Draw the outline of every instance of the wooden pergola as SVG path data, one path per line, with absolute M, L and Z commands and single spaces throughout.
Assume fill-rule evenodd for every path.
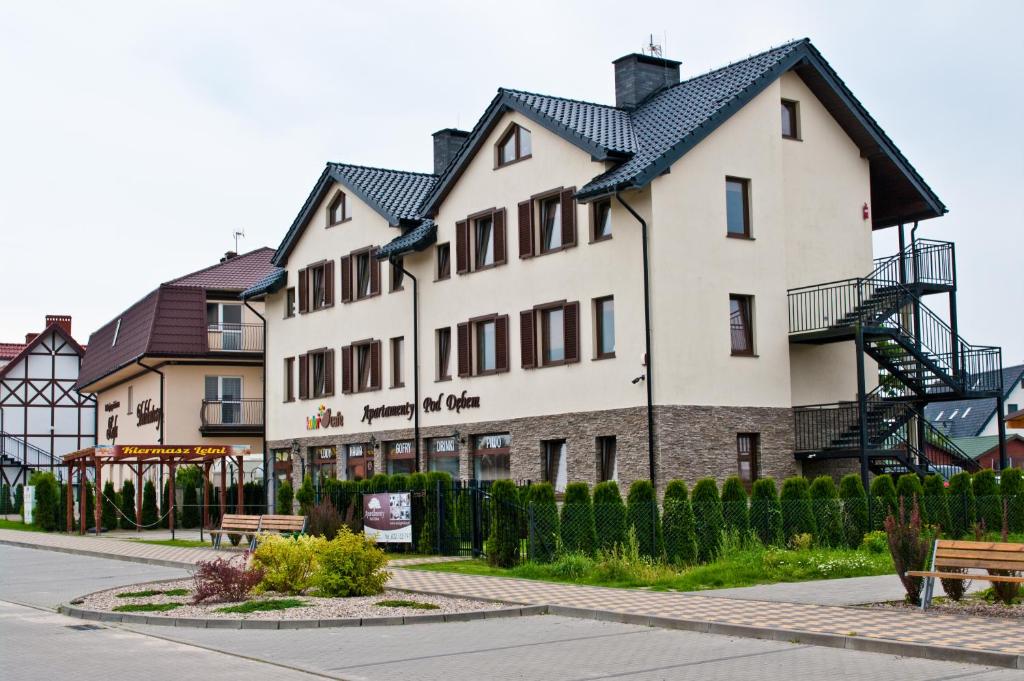
M 221 461 L 220 509 L 225 512 L 227 501 L 227 462 L 234 458 L 238 469 L 237 512 L 244 513 L 244 476 L 243 457 L 250 452 L 250 447 L 227 445 L 117 445 L 91 447 L 65 455 L 62 460 L 68 471 L 68 484 L 66 489 L 67 531 L 72 532 L 74 511 L 72 479 L 75 469 L 79 474 L 79 533 L 86 534 L 86 496 L 84 486 L 87 468 L 93 467 L 97 495 L 94 507 L 94 521 L 96 529 L 102 527 L 102 471 L 105 466 L 117 465 L 128 466 L 136 478 L 135 525 L 141 530 L 143 474 L 155 465 L 160 467 L 162 478 L 163 466 L 168 466 L 168 529 L 175 528 L 175 476 L 178 465 L 200 464 L 203 474 L 203 527 L 209 527 L 209 475 L 214 462 Z

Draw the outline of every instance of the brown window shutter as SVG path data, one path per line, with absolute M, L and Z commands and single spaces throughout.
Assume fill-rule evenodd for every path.
M 381 386 L 381 340 L 372 342 L 370 349 L 370 361 L 371 365 L 370 384 L 370 389 L 379 389 Z
M 502 264 L 507 262 L 506 249 L 506 210 L 502 208 L 494 212 L 492 220 L 494 235 L 494 258 L 496 264 Z
M 564 330 L 565 362 L 579 362 L 579 347 L 580 343 L 579 332 L 579 302 L 573 302 L 565 305 L 563 318 L 564 322 Z
M 469 236 L 468 229 L 468 221 L 463 220 L 456 223 L 456 272 L 462 274 L 469 272 L 469 245 L 468 240 Z
M 521 355 L 523 368 L 532 368 L 536 367 L 536 352 L 535 313 L 533 309 L 520 312 Z
M 330 306 L 334 304 L 334 264 L 333 260 L 330 260 L 325 263 L 324 271 L 325 285 L 325 306 Z
M 381 261 L 376 258 L 376 249 L 372 249 L 369 254 L 370 262 L 370 296 L 381 294 L 380 293 Z
M 325 353 L 325 386 L 324 395 L 334 395 L 335 373 L 335 351 L 331 349 Z
M 342 302 L 347 303 L 352 301 L 353 291 L 353 282 L 352 275 L 351 256 L 343 256 L 341 259 L 341 298 Z
M 520 258 L 529 258 L 533 256 L 533 222 L 532 218 L 533 210 L 532 201 L 525 201 L 518 204 L 518 220 L 519 250 Z
M 341 348 L 342 393 L 349 394 L 353 392 L 352 354 L 352 346 L 345 346 Z
M 471 375 L 471 328 L 470 323 L 459 323 L 457 329 L 458 376 L 463 377 L 467 377 Z
M 299 356 L 299 399 L 309 399 L 308 371 L 308 354 L 303 354 Z
M 309 311 L 308 273 L 308 269 L 300 269 L 298 272 L 298 294 L 299 300 L 298 305 L 300 313 L 305 313 Z
M 496 319 L 495 329 L 496 371 L 501 372 L 507 372 L 509 369 L 509 344 L 508 340 L 509 330 L 509 317 L 503 314 Z
M 576 244 L 576 203 L 574 197 L 575 189 L 568 189 L 561 192 L 562 243 L 563 247 Z

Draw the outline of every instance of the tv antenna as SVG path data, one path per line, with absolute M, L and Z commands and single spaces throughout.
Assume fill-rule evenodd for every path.
M 643 50 L 650 56 L 659 57 L 663 56 L 663 46 L 654 42 L 653 34 L 650 33 L 648 45 Z
M 240 237 L 243 238 L 246 236 L 244 228 L 240 229 L 236 229 L 233 233 L 234 243 L 234 249 L 235 253 L 238 253 L 238 241 Z

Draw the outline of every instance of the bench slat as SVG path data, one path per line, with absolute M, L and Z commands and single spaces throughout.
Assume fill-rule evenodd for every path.
M 1011 560 L 1011 561 L 992 559 L 962 558 L 942 558 L 936 557 L 934 564 L 935 568 L 948 567 L 973 568 L 986 569 L 1011 570 L 1024 570 L 1024 563 L 1018 560 Z
M 929 577 L 951 579 L 1019 583 L 1024 583 L 1024 577 L 1012 576 L 992 575 L 977 573 L 964 573 L 921 571 L 910 571 L 905 574 L 910 576 L 921 577 Z
M 990 542 L 982 542 L 962 540 L 938 540 L 938 547 L 940 550 L 944 548 L 979 550 L 988 550 L 1009 551 L 1013 552 L 1024 553 L 1024 543 Z
M 1008 561 L 1016 561 L 1024 566 L 1024 555 L 1015 552 L 1003 551 L 976 550 L 940 548 L 936 552 L 936 559 L 947 558 L 969 558 L 988 559 Z

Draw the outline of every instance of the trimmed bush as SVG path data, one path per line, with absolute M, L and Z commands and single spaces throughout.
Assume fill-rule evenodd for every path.
M 562 547 L 565 552 L 584 554 L 589 556 L 594 554 L 597 542 L 593 509 L 588 485 L 583 482 L 573 482 L 566 486 L 564 501 L 561 511 L 561 528 Z
M 491 504 L 491 523 L 490 534 L 487 540 L 485 550 L 490 564 L 499 567 L 510 567 L 518 563 L 520 547 L 518 492 L 514 483 L 509 480 L 496 480 L 490 488 Z
M 455 547 L 447 545 L 453 540 L 457 540 L 457 532 L 456 517 L 452 494 L 452 482 L 450 473 L 433 471 L 426 474 L 426 492 L 423 529 L 420 537 L 419 552 L 424 553 L 433 553 L 446 554 L 452 552 Z M 373 481 L 378 480 L 375 475 Z
M 976 518 L 975 498 L 972 486 L 971 474 L 964 472 L 953 475 L 949 480 L 947 497 L 951 520 L 948 532 L 952 538 L 962 538 L 972 533 Z
M 695 520 L 695 533 L 697 548 L 697 562 L 705 563 L 713 561 L 719 555 L 722 544 L 722 535 L 724 524 L 722 505 L 716 482 L 713 478 L 705 478 L 697 481 L 692 492 L 691 503 Z
M 158 517 L 158 513 L 156 501 L 156 493 L 155 486 L 152 480 L 147 480 L 144 484 L 143 489 L 142 512 L 142 525 L 148 528 L 152 528 L 157 523 Z
M 246 560 L 242 555 L 229 558 L 218 558 L 208 561 L 198 561 L 193 577 L 194 584 L 192 602 L 196 604 L 210 600 L 222 602 L 236 602 L 245 600 L 262 579 L 264 575 L 262 568 L 246 569 Z
M 48 472 L 37 472 L 32 475 L 29 483 L 35 487 L 35 501 L 31 523 L 46 531 L 55 531 L 58 527 L 58 517 L 60 508 L 59 489 L 55 476 Z
M 161 504 L 160 508 L 162 515 L 162 524 L 169 527 L 170 520 L 169 513 L 171 506 L 171 501 L 169 498 L 169 493 L 170 489 L 169 480 L 165 480 L 161 497 Z M 174 506 L 175 513 L 174 515 L 175 527 L 181 527 L 181 508 L 177 505 L 175 500 Z M 233 500 L 233 492 L 228 493 Z M 233 507 L 233 502 L 230 506 Z
M 121 514 L 119 518 L 119 524 L 124 529 L 134 529 L 136 520 L 136 490 L 133 482 L 129 479 L 125 479 L 122 485 L 122 489 L 120 494 L 121 506 L 120 505 Z
M 334 538 L 319 547 L 317 570 L 311 582 L 318 589 L 318 595 L 326 597 L 360 597 L 382 593 L 390 574 L 386 571 L 387 557 L 384 551 L 376 545 L 375 541 L 360 534 L 353 534 L 347 527 L 342 526 Z
M 780 503 L 782 508 L 783 530 L 784 541 L 788 543 L 793 536 L 803 534 L 816 535 L 817 530 L 809 492 L 809 484 L 805 477 L 792 477 L 784 480 L 780 496 Z
M 907 602 L 913 605 L 919 605 L 924 578 L 908 576 L 906 572 L 926 569 L 931 547 L 931 538 L 922 530 L 919 509 L 916 498 L 911 497 L 912 504 L 909 509 L 905 507 L 906 500 L 901 498 L 895 511 L 887 516 L 884 523 L 890 550 L 896 571 L 905 589 Z
M 843 509 L 843 520 L 846 544 L 849 548 L 854 549 L 860 546 L 864 536 L 870 529 L 867 495 L 860 475 L 852 473 L 844 476 L 840 481 L 839 494 Z
M 750 520 L 751 528 L 760 541 L 766 546 L 776 546 L 782 544 L 782 520 L 781 507 L 776 488 L 775 481 L 771 478 L 762 478 L 753 483 L 750 510 Z
M 541 563 L 547 563 L 553 561 L 557 551 L 560 528 L 559 516 L 554 493 L 553 486 L 547 482 L 531 484 L 528 489 L 527 506 L 529 510 L 532 522 L 532 528 L 530 533 L 529 556 L 530 560 Z
M 23 509 L 23 500 L 24 498 L 23 485 L 19 483 L 15 488 L 14 497 L 14 506 L 12 512 L 15 513 L 22 513 Z
M 342 518 L 329 497 L 325 497 L 322 501 L 311 508 L 308 517 L 307 533 L 314 536 L 321 536 L 328 540 L 334 540 L 343 524 Z
M 697 552 L 694 517 L 685 483 L 681 480 L 672 480 L 667 485 L 664 497 L 663 531 L 666 557 L 669 562 L 679 566 L 691 564 L 696 560 Z
M 593 498 L 597 548 L 600 552 L 608 552 L 624 544 L 626 531 L 626 509 L 621 496 L 618 485 L 615 481 L 605 481 L 595 485 Z
M 371 491 L 375 493 L 389 492 L 390 476 L 384 473 L 376 473 L 371 479 Z
M 388 482 L 388 492 L 409 492 L 409 474 L 398 473 L 390 476 Z
M 842 512 L 839 500 L 838 491 L 832 477 L 827 475 L 817 476 L 810 486 L 809 491 L 817 526 L 816 542 L 822 546 L 838 548 L 845 543 Z
M 184 528 L 195 528 L 200 524 L 201 518 L 201 511 L 196 487 L 189 485 L 184 488 L 183 497 L 183 503 L 181 511 L 181 526 Z
M 302 484 L 295 494 L 295 497 L 299 504 L 300 508 L 300 515 L 308 515 L 315 501 L 315 494 L 311 477 L 309 474 L 305 474 Z
M 926 477 L 923 486 L 923 493 L 921 506 L 922 510 L 922 519 L 926 524 L 939 527 L 943 533 L 949 532 L 952 525 L 944 478 L 938 474 L 933 474 Z
M 721 496 L 725 530 L 738 533 L 742 537 L 746 537 L 749 527 L 748 495 L 744 484 L 737 475 L 726 479 L 722 487 Z
M 1002 525 L 1002 507 L 999 484 L 992 469 L 984 469 L 972 474 L 972 488 L 974 493 L 977 512 L 977 522 L 983 523 L 987 531 L 998 532 Z
M 318 555 L 327 540 L 322 537 L 304 535 L 294 538 L 274 534 L 262 535 L 253 556 L 253 567 L 264 571 L 263 578 L 255 589 L 256 592 L 274 591 L 279 593 L 300 594 L 307 590 L 312 584 L 316 572 Z
M 906 473 L 899 476 L 896 486 L 897 494 L 897 498 L 905 498 L 906 507 L 908 512 L 913 503 L 913 499 L 917 498 L 919 502 L 924 492 L 923 485 L 919 476 L 914 473 Z
M 1024 531 L 1024 471 L 1017 468 L 1010 468 L 1001 471 L 1000 490 L 1002 498 L 1006 503 L 1008 514 L 1008 523 L 1010 532 L 1019 533 Z
M 104 530 L 113 530 L 117 528 L 118 524 L 117 505 L 116 492 L 113 483 L 109 480 L 104 484 L 101 514 L 101 520 Z
M 293 490 L 289 481 L 285 480 L 278 485 L 276 500 L 276 513 L 283 515 L 293 515 Z
M 627 498 L 627 528 L 631 528 L 636 535 L 640 555 L 650 558 L 659 558 L 662 553 L 662 539 L 658 507 L 654 488 L 649 480 L 637 480 L 632 483 Z
M 884 518 L 897 512 L 898 504 L 898 495 L 891 475 L 884 474 L 875 477 L 872 481 L 870 487 L 869 511 L 871 516 L 872 529 L 884 529 Z

